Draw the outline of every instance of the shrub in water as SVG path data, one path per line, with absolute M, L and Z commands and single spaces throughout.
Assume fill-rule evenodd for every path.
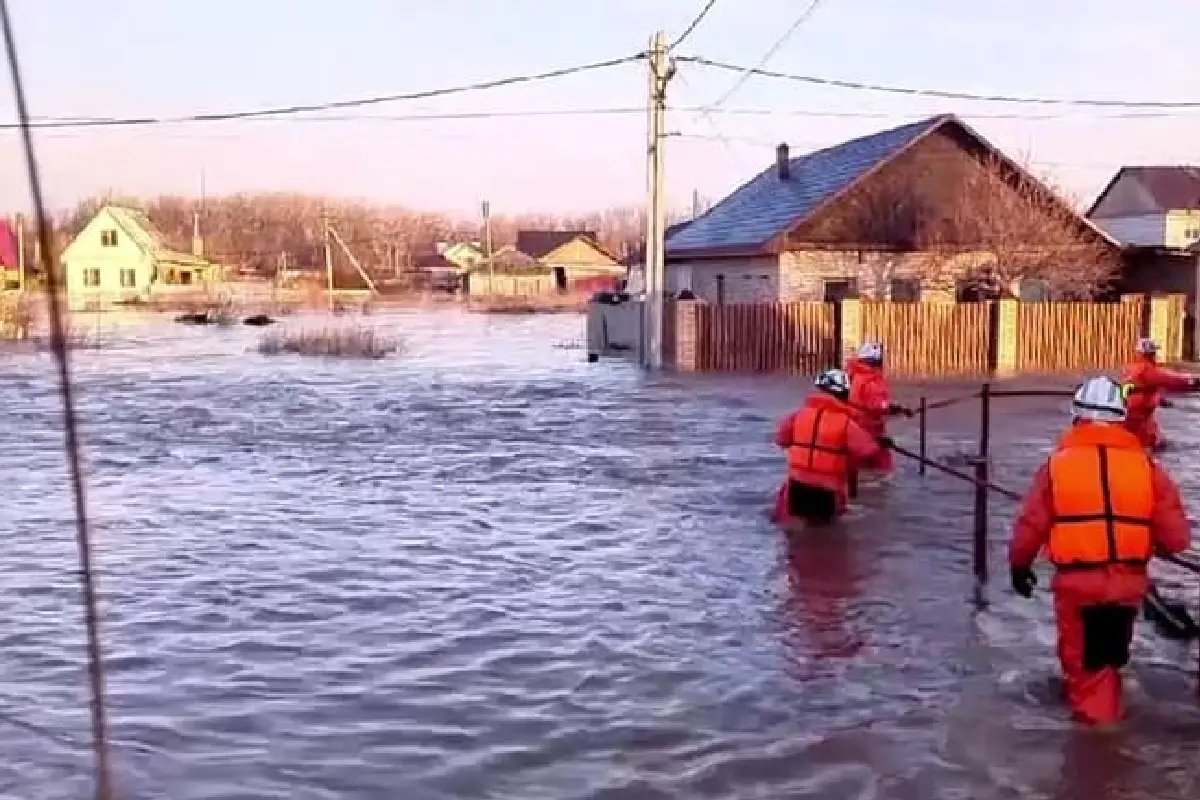
M 381 359 L 400 351 L 402 343 L 397 337 L 384 335 L 367 326 L 348 326 L 348 327 L 290 330 L 273 330 L 265 334 L 258 342 L 258 352 L 264 355 L 292 354 L 310 356 L 368 359 Z

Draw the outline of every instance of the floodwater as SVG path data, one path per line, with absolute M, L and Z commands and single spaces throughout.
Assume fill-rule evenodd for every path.
M 919 475 L 906 463 L 891 486 L 864 490 L 862 505 L 840 533 L 785 538 L 765 519 L 782 465 L 770 442 L 776 420 L 804 391 L 802 380 L 643 375 L 623 363 L 584 364 L 583 352 L 555 346 L 583 335 L 580 318 L 490 318 L 441 311 L 371 318 L 407 337 L 402 359 L 364 364 L 256 355 L 253 329 L 211 330 L 135 321 L 105 332 L 109 347 L 74 354 L 99 576 L 120 797 L 182 800 L 494 798 L 498 800 L 840 798 L 1194 798 L 1200 751 L 1193 650 L 1139 633 L 1130 722 L 1112 734 L 1087 733 L 1070 726 L 1047 685 L 1054 669 L 1050 598 L 1016 599 L 997 568 L 987 612 L 970 607 L 970 491 L 950 477 Z M 0 474 L 4 489 L 0 550 L 0 795 L 26 799 L 87 797 L 91 782 L 84 651 L 72 524 L 51 360 L 43 354 L 0 355 Z M 1020 489 L 1064 420 L 1061 400 L 1008 400 L 996 413 L 996 481 Z M 951 455 L 971 448 L 977 420 L 970 405 L 939 411 L 932 424 L 931 452 Z M 1194 501 L 1200 480 L 1186 456 L 1200 435 L 1181 408 L 1165 421 L 1181 447 L 1165 459 Z M 992 564 L 1001 567 L 1010 503 L 994 499 Z M 896 438 L 912 445 L 915 424 L 900 424 Z

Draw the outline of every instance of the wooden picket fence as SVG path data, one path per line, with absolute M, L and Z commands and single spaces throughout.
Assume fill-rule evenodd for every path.
M 1059 302 L 1049 303 L 1022 303 L 1018 309 L 1016 368 L 1018 372 L 1041 373 L 1116 369 L 1128 360 L 1143 329 L 1144 303 L 1139 300 L 1117 303 Z
M 965 303 L 900 303 L 848 300 L 837 303 L 811 302 L 713 305 L 698 301 L 679 301 L 669 306 L 667 324 L 669 362 L 686 371 L 812 374 L 841 363 L 845 354 L 863 341 L 883 342 L 890 373 L 912 377 L 961 377 L 1006 373 L 1073 373 L 1116 368 L 1129 359 L 1138 338 L 1153 331 L 1169 361 L 1182 352 L 1185 306 L 1183 297 L 1156 298 L 1150 303 L 1137 296 L 1118 303 L 992 301 Z
M 972 376 L 985 375 L 991 370 L 991 303 L 946 303 L 942 302 L 906 303 L 862 301 L 862 340 L 882 342 L 886 344 L 888 371 L 893 374 L 908 376 Z
M 840 356 L 835 304 L 819 302 L 714 305 L 702 304 L 697 307 L 696 369 L 700 371 L 812 374 L 839 364 Z

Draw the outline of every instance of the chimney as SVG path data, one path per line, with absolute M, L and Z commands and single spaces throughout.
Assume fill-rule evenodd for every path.
M 777 147 L 776 151 L 777 159 L 777 170 L 779 179 L 785 181 L 790 178 L 790 167 L 789 148 L 786 143 L 780 143 Z

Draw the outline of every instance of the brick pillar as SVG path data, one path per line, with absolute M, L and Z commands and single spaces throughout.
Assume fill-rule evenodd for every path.
M 997 300 L 997 310 L 994 317 L 996 327 L 995 336 L 995 373 L 997 377 L 1004 378 L 1016 374 L 1018 365 L 1019 329 L 1018 324 L 1020 305 L 1019 301 L 1009 298 Z
M 840 328 L 838 335 L 842 352 L 841 357 L 842 363 L 855 354 L 862 343 L 863 338 L 862 319 L 862 304 L 860 299 L 843 299 L 840 304 Z
M 699 300 L 679 300 L 674 303 L 675 313 L 674 327 L 675 343 L 675 368 L 680 371 L 693 372 L 700 370 L 698 346 L 699 330 Z

